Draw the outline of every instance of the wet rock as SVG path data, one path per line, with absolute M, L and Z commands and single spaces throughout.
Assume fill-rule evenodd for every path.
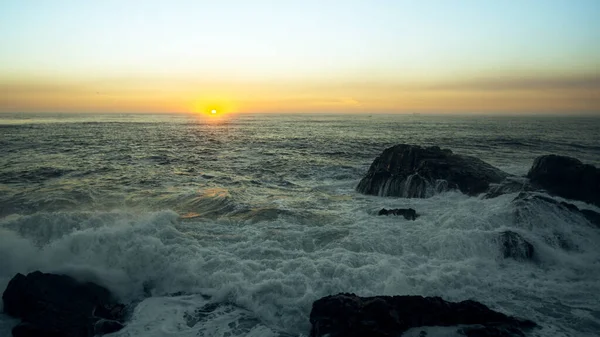
M 410 208 L 406 209 L 389 209 L 382 208 L 378 213 L 378 215 L 389 215 L 404 216 L 405 219 L 409 220 L 413 220 L 413 221 L 419 216 L 414 209 Z
M 112 333 L 121 330 L 124 326 L 122 323 L 114 320 L 110 320 L 102 319 L 98 321 L 97 321 L 94 326 L 94 335 L 102 335 Z
M 534 255 L 534 248 L 532 244 L 527 241 L 519 234 L 515 232 L 511 231 L 505 231 L 500 233 L 500 241 L 502 252 L 504 258 L 512 258 L 518 260 L 531 260 Z
M 527 176 L 533 184 L 540 186 L 552 194 L 560 196 L 565 198 L 579 200 L 600 206 L 600 169 L 588 164 L 584 164 L 580 161 L 574 158 L 564 156 L 550 155 L 547 155 L 536 158 Z
M 476 195 L 486 191 L 491 183 L 500 183 L 506 178 L 508 174 L 474 157 L 454 154 L 451 150 L 437 147 L 424 147 L 413 145 L 400 144 L 384 150 L 372 163 L 365 177 L 361 180 L 356 189 L 359 193 L 382 196 L 393 196 L 413 198 L 426 198 L 445 190 L 457 189 L 468 195 Z
M 73 337 L 90 337 L 95 335 L 95 326 L 97 322 L 103 320 L 112 321 L 120 323 L 124 321 L 125 310 L 123 305 L 117 303 L 108 290 L 93 283 L 81 283 L 66 275 L 47 274 L 37 271 L 27 275 L 17 274 L 9 283 L 3 294 L 4 312 L 8 315 L 22 319 L 22 323 L 13 329 L 13 336 L 50 336 Z M 117 325 L 111 323 L 109 329 L 98 331 L 100 333 L 109 331 L 114 332 Z
M 41 329 L 34 325 L 30 323 L 23 322 L 15 326 L 12 330 L 12 337 L 39 337 L 41 336 L 46 337 L 63 337 L 58 331 L 47 330 Z
M 590 223 L 599 228 L 600 228 L 600 213 L 590 210 L 585 209 L 581 209 L 580 211 L 583 215 Z
M 314 302 L 310 316 L 311 327 L 310 337 L 361 337 L 365 336 L 376 337 L 394 337 L 399 336 L 407 330 L 415 327 L 430 326 L 479 325 L 486 327 L 498 327 L 498 329 L 519 331 L 537 326 L 534 322 L 511 317 L 489 309 L 485 305 L 471 300 L 455 303 L 445 301 L 438 297 L 406 296 L 394 296 L 360 297 L 353 294 L 339 294 L 322 298 Z M 478 336 L 473 333 L 469 336 Z
M 526 337 L 522 330 L 512 326 L 492 326 L 473 326 L 462 328 L 457 331 L 460 335 L 463 335 L 469 337 Z
M 562 201 L 556 200 L 550 197 L 534 193 L 522 192 L 511 202 L 515 204 L 516 210 L 517 222 L 522 218 L 527 217 L 524 213 L 528 205 L 535 204 L 544 204 L 548 206 L 551 206 L 571 212 L 575 216 L 580 216 L 586 219 L 593 226 L 600 228 L 600 213 L 587 209 L 580 209 L 576 205 Z
M 579 247 L 571 240 L 570 240 L 562 233 L 555 231 L 550 235 L 544 237 L 546 243 L 552 246 L 557 247 L 566 251 L 578 251 Z
M 532 191 L 536 189 L 528 182 L 526 178 L 509 177 L 502 182 L 498 184 L 492 184 L 487 192 L 483 196 L 484 199 L 488 199 L 495 198 L 501 195 L 519 192 L 528 191 Z

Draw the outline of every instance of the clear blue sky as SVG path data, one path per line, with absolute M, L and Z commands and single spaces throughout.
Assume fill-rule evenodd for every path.
M 529 83 L 549 81 L 559 86 L 590 83 L 595 89 L 600 71 L 600 0 L 561 0 L 497 1 L 479 0 L 447 1 L 356 0 L 258 1 L 239 0 L 207 1 L 108 0 L 102 1 L 61 0 L 3 0 L 0 4 L 0 86 L 8 87 L 17 82 L 25 89 L 32 90 L 38 85 L 85 83 L 113 77 L 131 84 L 131 91 L 145 81 L 168 80 L 171 86 L 183 87 L 183 81 L 211 82 L 240 91 L 245 83 L 273 85 L 278 81 L 290 85 L 286 95 L 295 97 L 293 87 L 314 88 L 334 83 L 372 83 L 375 87 L 388 85 L 453 86 L 469 85 L 469 81 L 490 81 L 502 87 L 507 80 L 518 82 L 521 77 Z M 345 96 L 357 96 L 350 89 Z M 182 97 L 190 93 L 181 88 Z

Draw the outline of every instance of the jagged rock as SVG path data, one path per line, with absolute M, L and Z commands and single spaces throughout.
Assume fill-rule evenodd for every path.
M 107 289 L 93 283 L 81 283 L 66 275 L 47 274 L 37 271 L 27 275 L 17 274 L 9 283 L 3 294 L 4 312 L 11 316 L 22 319 L 22 323 L 13 328 L 13 337 L 26 336 L 90 337 L 98 333 L 114 332 L 117 326 L 113 323 L 97 331 L 94 327 L 98 321 L 104 320 L 120 323 L 124 321 L 125 310 L 123 305 L 118 304 Z
M 502 252 L 504 258 L 512 258 L 518 260 L 532 260 L 534 253 L 534 248 L 532 244 L 527 241 L 519 234 L 515 232 L 509 231 L 505 231 L 500 233 L 500 240 Z
M 469 300 L 456 303 L 445 301 L 438 297 L 406 296 L 394 296 L 360 297 L 353 294 L 339 294 L 322 298 L 314 302 L 310 316 L 311 327 L 310 337 L 397 337 L 410 328 L 425 326 L 479 325 L 494 327 L 508 331 L 512 329 L 518 330 L 531 328 L 537 326 L 534 322 L 516 318 L 491 310 L 481 303 Z
M 456 188 L 467 195 L 476 195 L 486 191 L 491 183 L 500 183 L 506 178 L 508 174 L 474 157 L 454 154 L 448 149 L 441 149 L 437 146 L 425 147 L 414 145 L 401 144 L 384 150 L 373 162 L 366 176 L 361 180 L 356 189 L 359 193 L 382 196 L 393 196 L 413 198 L 427 198 L 438 192 Z
M 97 321 L 94 326 L 94 335 L 102 335 L 112 333 L 121 330 L 124 326 L 122 323 L 114 320 L 110 320 L 102 319 L 98 321 Z
M 382 208 L 378 213 L 378 215 L 394 215 L 398 216 L 402 215 L 405 219 L 409 220 L 413 220 L 413 221 L 419 216 L 414 209 L 410 208 L 406 209 L 389 209 Z
M 484 199 L 488 199 L 495 198 L 501 195 L 512 193 L 527 191 L 532 191 L 536 189 L 528 182 L 526 178 L 509 177 L 505 179 L 505 180 L 498 184 L 492 184 L 487 192 L 483 196 Z
M 579 209 L 576 205 L 562 201 L 559 201 L 549 197 L 533 193 L 521 192 L 512 202 L 517 206 L 516 212 L 517 218 L 523 217 L 523 210 L 527 204 L 537 202 L 555 206 L 571 212 L 576 216 L 578 215 L 583 217 L 592 225 L 600 228 L 600 213 L 587 209 Z
M 536 158 L 527 176 L 533 183 L 547 190 L 548 192 L 565 198 L 579 200 L 594 204 L 600 207 L 600 169 L 588 164 L 584 164 L 580 161 L 574 158 L 564 156 L 552 155 L 547 155 Z

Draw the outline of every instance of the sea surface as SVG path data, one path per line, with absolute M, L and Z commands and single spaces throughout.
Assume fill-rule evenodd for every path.
M 363 296 L 412 294 L 438 296 L 455 301 L 474 299 L 504 313 L 534 320 L 543 327 L 532 332 L 533 336 L 600 336 L 600 229 L 556 209 L 540 208 L 527 224 L 514 223 L 514 193 L 489 200 L 448 191 L 428 199 L 412 199 L 366 196 L 354 191 L 373 159 L 387 147 L 401 143 L 441 146 L 460 154 L 473 155 L 512 174 L 525 175 L 536 156 L 553 153 L 572 156 L 600 167 L 600 118 L 588 117 L 441 116 L 423 115 L 231 115 L 213 119 L 190 115 L 158 115 L 0 114 L 0 292 L 15 274 L 38 270 L 63 273 L 106 286 L 126 302 L 137 304 L 127 327 L 111 336 L 220 336 L 307 336 L 310 329 L 309 316 L 312 303 L 320 297 L 347 291 Z M 514 230 L 533 243 L 537 254 L 533 262 L 502 258 L 497 239 L 500 230 Z M 421 216 L 414 222 L 395 217 L 380 217 L 375 214 L 382 208 L 414 207 Z M 0 336 L 7 336 L 16 321 L 0 314 Z M 548 237 L 557 233 L 578 248 L 566 251 Z M 578 206 L 598 210 L 592 206 L 575 202 Z

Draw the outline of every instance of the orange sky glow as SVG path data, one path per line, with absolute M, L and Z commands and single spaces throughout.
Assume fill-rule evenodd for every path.
M 265 1 L 252 2 L 228 0 L 223 3 L 182 0 L 175 5 L 169 1 L 149 0 L 144 6 L 112 0 L 94 3 L 66 0 L 45 1 L 29 7 L 24 1 L 8 0 L 0 4 L 0 112 L 193 113 L 276 113 L 295 112 L 360 113 L 467 112 L 600 114 L 600 24 L 596 14 L 600 13 L 600 2 L 595 0 L 567 1 L 563 0 L 486 2 L 469 0 L 412 2 L 408 1 Z

